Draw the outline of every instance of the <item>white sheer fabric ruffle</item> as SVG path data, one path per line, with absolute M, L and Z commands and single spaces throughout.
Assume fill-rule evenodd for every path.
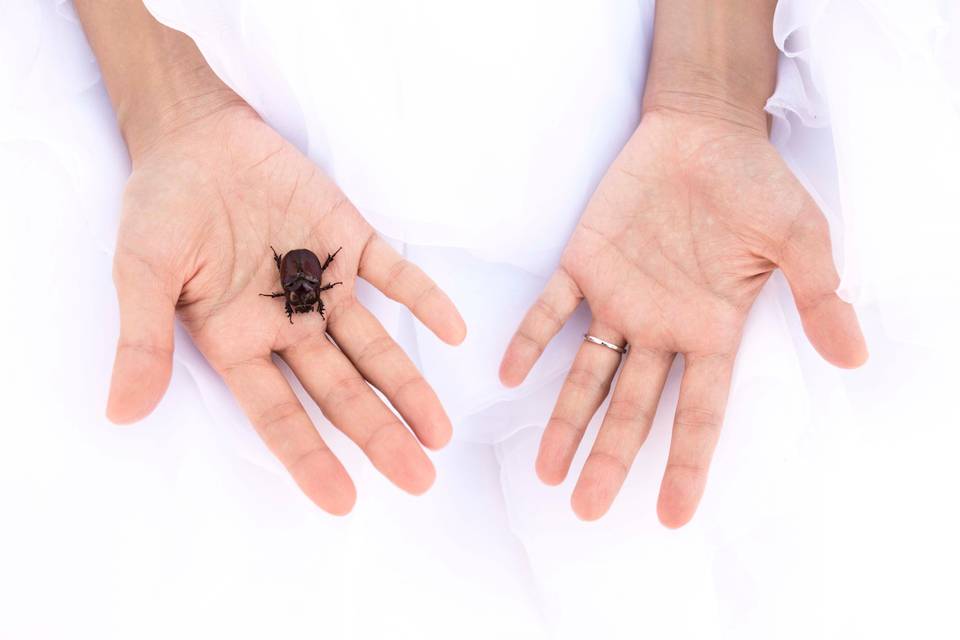
M 559 489 L 542 487 L 531 470 L 537 440 L 589 316 L 584 308 L 558 336 L 521 390 L 506 391 L 497 383 L 497 364 L 510 333 L 543 285 L 594 186 L 637 123 L 652 28 L 653 0 L 495 1 L 473 6 L 439 0 L 319 2 L 147 0 L 157 19 L 192 36 L 218 74 L 280 131 L 327 171 L 382 234 L 435 277 L 457 302 L 471 330 L 456 352 L 438 342 L 403 310 L 365 288 L 359 294 L 422 367 L 454 420 L 457 444 L 439 458 L 439 495 L 415 503 L 398 497 L 316 411 L 312 417 L 359 483 L 359 512 L 340 522 L 304 514 L 284 497 L 293 491 L 220 382 L 182 333 L 177 335 L 177 372 L 164 406 L 195 405 L 182 420 L 209 430 L 158 446 L 187 452 L 159 476 L 173 478 L 175 500 L 163 513 L 211 514 L 201 541 L 182 547 L 197 557 L 174 565 L 215 579 L 235 558 L 225 552 L 213 565 L 197 559 L 231 534 L 257 548 L 256 523 L 273 517 L 304 532 L 275 553 L 288 573 L 230 574 L 238 583 L 267 576 L 278 588 L 276 607 L 304 589 L 338 613 L 321 624 L 335 636 L 418 625 L 386 588 L 436 593 L 438 581 L 453 585 L 452 609 L 482 637 L 498 629 L 479 609 L 503 611 L 507 635 L 570 637 L 818 637 L 823 624 L 850 634 L 898 627 L 861 620 L 844 628 L 830 604 L 833 596 L 866 607 L 893 590 L 907 604 L 922 591 L 868 580 L 864 568 L 903 532 L 909 515 L 936 523 L 936 495 L 897 502 L 904 476 L 890 476 L 881 462 L 897 459 L 921 486 L 949 486 L 956 478 L 943 447 L 928 452 L 919 441 L 955 442 L 956 411 L 946 406 L 929 425 L 916 408 L 949 396 L 959 282 L 953 262 L 960 221 L 960 10 L 949 0 L 900 3 L 877 0 L 780 0 L 773 31 L 781 55 L 778 88 L 768 103 L 773 141 L 831 220 L 845 297 L 859 304 L 877 368 L 851 379 L 825 367 L 806 344 L 783 279 L 773 277 L 751 313 L 736 370 L 725 429 L 700 515 L 679 535 L 662 531 L 652 515 L 679 379 L 673 370 L 654 429 L 613 511 L 594 527 L 575 522 L 567 504 L 572 480 Z M 87 273 L 102 305 L 77 314 L 62 336 L 63 380 L 72 372 L 93 396 L 108 376 L 110 340 L 115 330 L 108 266 L 127 161 L 95 65 L 68 2 L 7 3 L 0 15 L 0 167 L 6 176 L 44 176 L 42 181 L 17 180 L 11 206 L 48 212 L 20 229 L 24 237 L 42 230 L 46 218 L 67 224 L 54 238 L 65 254 L 101 267 Z M 936 551 L 956 527 L 939 526 L 912 557 L 943 563 Z M 848 506 L 873 490 L 890 499 L 852 521 Z M 366 586 L 387 617 L 366 616 L 350 598 Z M 845 456 L 877 465 L 869 487 L 844 466 Z M 899 426 L 924 421 L 922 439 L 901 441 Z M 319 573 L 349 582 L 346 591 L 314 585 Z M 151 417 L 159 429 L 179 424 L 180 412 Z M 74 391 L 64 399 L 90 409 L 94 402 Z M 311 615 L 293 616 L 288 631 L 298 629 Z M 63 429 L 51 419 L 47 436 Z M 242 589 L 225 590 L 244 603 Z
M 960 157 L 960 9 L 954 1 L 930 0 L 902 3 L 873 0 L 850 1 L 781 1 L 774 24 L 774 38 L 782 52 L 778 87 L 767 108 L 776 119 L 771 136 L 831 219 L 843 266 L 840 292 L 847 300 L 879 306 L 887 333 L 897 339 L 936 347 L 948 340 L 957 318 L 935 311 L 960 288 L 960 274 L 953 264 L 955 242 L 960 232 L 960 182 L 955 178 Z M 792 132 L 791 119 L 806 129 Z

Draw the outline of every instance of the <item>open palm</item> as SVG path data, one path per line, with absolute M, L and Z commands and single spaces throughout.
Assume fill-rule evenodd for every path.
M 330 421 L 361 446 L 376 467 L 400 487 L 415 494 L 427 490 L 434 479 L 434 468 L 416 440 L 430 448 L 442 447 L 451 437 L 451 424 L 432 389 L 371 313 L 356 301 L 354 288 L 358 275 L 406 306 L 441 338 L 452 345 L 464 339 L 465 325 L 451 302 L 422 271 L 398 255 L 373 229 L 327 177 L 244 105 L 223 109 L 170 132 L 136 159 L 125 193 L 114 267 L 122 324 L 107 413 L 114 422 L 132 422 L 149 413 L 164 394 L 171 372 L 175 312 L 211 365 L 221 374 L 267 445 L 286 467 L 307 496 L 330 513 L 347 513 L 355 502 L 355 489 L 346 471 L 323 442 L 271 355 L 279 353 Z M 324 281 L 344 283 L 322 293 L 327 319 L 317 313 L 297 314 L 289 323 L 282 302 L 257 295 L 279 290 L 280 282 L 271 246 L 281 252 L 307 247 L 322 259 L 342 247 L 324 274 Z M 416 439 L 369 387 L 369 383 L 381 390 L 416 434 Z
M 705 486 L 709 462 L 720 430 L 734 362 L 747 312 L 773 270 L 780 267 L 788 279 L 808 337 L 824 358 L 841 367 L 859 366 L 866 358 L 866 349 L 853 308 L 835 295 L 839 279 L 832 260 L 827 222 L 763 133 L 711 118 L 664 111 L 648 113 L 595 192 L 544 292 L 526 316 L 505 353 L 500 376 L 507 385 L 519 384 L 545 347 L 584 297 L 593 315 L 590 334 L 613 343 L 630 345 L 619 381 L 572 498 L 573 508 L 583 519 L 599 518 L 609 508 L 650 428 L 667 373 L 676 354 L 683 354 L 685 366 L 668 459 L 658 506 L 659 518 L 669 526 L 680 526 L 692 517 Z M 543 436 L 537 462 L 538 475 L 549 484 L 562 482 L 588 423 L 608 394 L 622 356 L 609 348 L 585 342 L 576 356 Z

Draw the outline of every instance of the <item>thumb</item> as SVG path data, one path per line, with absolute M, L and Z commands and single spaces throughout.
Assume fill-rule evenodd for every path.
M 854 368 L 864 364 L 868 356 L 866 344 L 853 306 L 840 298 L 836 292 L 840 279 L 833 261 L 828 223 L 812 200 L 805 211 L 799 215 L 792 225 L 780 253 L 779 266 L 787 278 L 808 339 L 824 359 L 838 367 Z
M 120 316 L 120 335 L 117 347 L 107 408 L 107 418 L 116 424 L 128 424 L 141 419 L 151 412 L 165 392 L 171 376 L 175 303 L 179 294 L 169 282 L 158 279 L 156 271 L 144 259 L 117 254 L 114 263 L 114 280 L 118 296 Z

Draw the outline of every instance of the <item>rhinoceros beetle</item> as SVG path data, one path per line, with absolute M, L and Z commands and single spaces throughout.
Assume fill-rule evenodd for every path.
M 280 275 L 282 291 L 259 295 L 272 298 L 285 297 L 285 311 L 292 325 L 292 313 L 308 313 L 316 309 L 324 320 L 324 304 L 320 297 L 320 293 L 342 283 L 338 282 L 322 285 L 321 280 L 323 273 L 343 247 L 338 248 L 333 254 L 329 254 L 322 264 L 316 254 L 307 249 L 296 249 L 280 256 L 271 245 L 276 265 Z

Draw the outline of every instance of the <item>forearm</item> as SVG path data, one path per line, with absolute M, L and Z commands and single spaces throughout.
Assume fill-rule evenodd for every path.
M 643 104 L 644 111 L 667 109 L 725 118 L 743 126 L 766 131 L 766 118 L 763 107 L 776 86 L 777 53 L 772 34 L 772 22 L 777 0 L 657 0 L 653 47 Z
M 192 40 L 182 33 L 166 27 L 156 21 L 144 7 L 141 0 L 75 0 L 75 6 L 90 44 L 98 60 L 104 81 L 117 115 L 118 122 L 132 158 L 148 148 L 165 131 L 189 119 L 206 115 L 217 109 L 242 101 L 213 72 Z

